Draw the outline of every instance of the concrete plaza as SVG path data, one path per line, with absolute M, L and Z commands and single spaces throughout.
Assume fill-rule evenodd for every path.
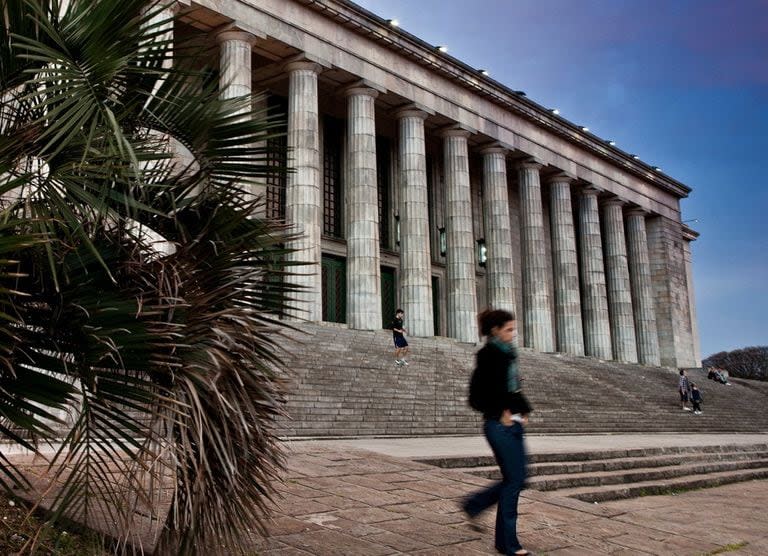
M 256 542 L 258 553 L 266 555 L 383 555 L 394 554 L 451 555 L 493 554 L 493 510 L 480 518 L 487 531 L 483 533 L 471 529 L 459 507 L 460 498 L 488 483 L 485 479 L 461 471 L 441 469 L 417 462 L 411 458 L 465 455 L 484 455 L 489 453 L 483 437 L 434 437 L 430 438 L 291 441 L 288 445 L 288 472 L 267 538 Z M 521 498 L 519 528 L 522 545 L 537 554 L 659 554 L 692 555 L 723 553 L 768 555 L 768 481 L 753 481 L 674 495 L 645 497 L 599 504 L 592 504 L 544 492 L 525 490 Z M 766 442 L 768 435 L 666 435 L 531 436 L 527 440 L 530 453 L 650 447 Z

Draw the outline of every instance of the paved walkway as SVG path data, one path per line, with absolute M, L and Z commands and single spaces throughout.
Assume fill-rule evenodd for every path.
M 486 484 L 486 480 L 460 471 L 440 469 L 412 461 L 407 458 L 455 455 L 482 455 L 489 453 L 481 437 L 289 441 L 289 468 L 268 538 L 258 541 L 254 549 L 266 556 L 350 556 L 404 554 L 468 556 L 493 553 L 493 511 L 482 516 L 488 531 L 479 533 L 470 528 L 458 506 L 460 498 Z M 542 492 L 524 490 L 520 504 L 519 534 L 524 546 L 538 554 L 566 555 L 597 554 L 657 554 L 694 555 L 722 553 L 768 555 L 768 481 L 754 481 L 671 496 L 656 496 L 599 504 L 591 504 Z M 528 447 L 531 452 L 634 448 L 638 447 L 766 442 L 768 435 L 602 435 L 596 436 L 528 437 Z

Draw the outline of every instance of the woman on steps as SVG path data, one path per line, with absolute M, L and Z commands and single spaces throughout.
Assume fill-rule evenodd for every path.
M 524 555 L 529 554 L 520 544 L 517 535 L 518 498 L 526 476 L 526 458 L 523 438 L 524 430 L 531 408 L 522 393 L 517 366 L 517 352 L 513 345 L 516 329 L 516 322 L 513 314 L 503 310 L 486 310 L 478 316 L 481 333 L 488 338 L 486 344 L 476 355 L 476 366 L 470 385 L 470 405 L 484 414 L 484 433 L 502 473 L 502 481 L 469 497 L 464 501 L 463 509 L 472 519 L 498 501 L 495 533 L 495 547 L 501 553 L 507 555 Z

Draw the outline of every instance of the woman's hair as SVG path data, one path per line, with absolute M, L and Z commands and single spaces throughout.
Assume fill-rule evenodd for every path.
M 502 326 L 508 322 L 516 320 L 514 314 L 505 310 L 499 310 L 487 309 L 478 315 L 478 321 L 481 333 L 484 337 L 490 335 L 493 328 Z

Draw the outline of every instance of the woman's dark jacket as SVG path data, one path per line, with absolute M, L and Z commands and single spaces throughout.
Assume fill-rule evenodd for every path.
M 482 411 L 485 419 L 499 419 L 504 409 L 508 409 L 513 413 L 527 414 L 531 412 L 531 407 L 521 391 L 513 392 L 508 392 L 508 371 L 512 360 L 516 357 L 515 353 L 505 353 L 490 341 L 476 353 L 476 366 L 470 387 L 470 403 L 475 409 Z

